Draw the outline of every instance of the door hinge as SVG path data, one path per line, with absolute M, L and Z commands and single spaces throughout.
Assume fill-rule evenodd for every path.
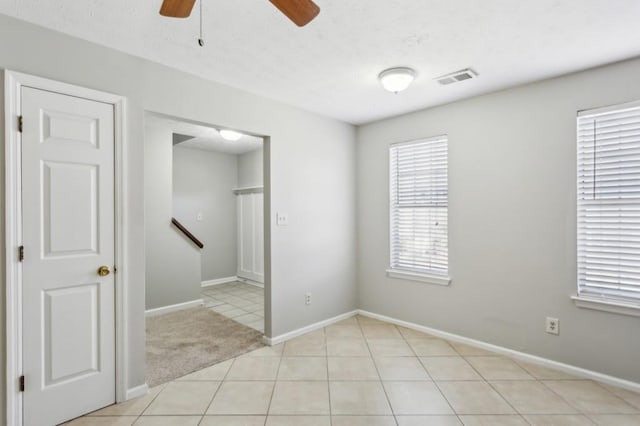
M 23 116 L 21 115 L 19 116 L 18 117 L 18 129 L 21 134 L 23 131 Z
M 24 259 L 24 246 L 21 245 L 19 248 L 19 260 L 21 263 Z
M 19 388 L 20 392 L 24 392 L 25 390 L 25 377 L 23 374 L 19 379 Z

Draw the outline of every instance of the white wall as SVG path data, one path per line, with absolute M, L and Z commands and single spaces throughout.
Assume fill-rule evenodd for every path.
M 146 122 L 144 127 L 145 153 L 145 172 L 155 178 L 145 180 L 145 228 L 146 232 L 145 245 L 145 310 L 159 308 L 196 300 L 201 298 L 201 250 L 171 224 L 173 213 L 173 198 L 164 196 L 167 190 L 171 191 L 173 170 L 172 169 L 173 156 L 171 127 L 156 120 Z
M 640 99 L 640 59 L 626 62 L 454 103 L 359 127 L 357 139 L 358 237 L 358 305 L 363 309 L 533 354 L 640 383 L 639 318 L 576 308 L 570 298 L 576 288 L 576 111 Z M 449 134 L 449 253 L 452 284 L 447 287 L 387 278 L 384 273 L 389 264 L 388 148 L 391 143 L 441 134 Z M 560 318 L 560 336 L 548 335 L 544 330 L 546 315 Z
M 207 281 L 236 275 L 237 263 L 237 214 L 235 195 L 232 190 L 238 186 L 238 155 L 180 147 L 176 144 L 173 148 L 173 209 L 175 217 L 205 245 L 200 251 L 202 259 L 201 264 L 201 281 Z M 202 221 L 197 220 L 198 213 L 202 213 Z
M 0 69 L 10 69 L 125 96 L 128 100 L 127 113 L 128 162 L 125 166 L 129 179 L 126 214 L 130 224 L 129 268 L 121 272 L 129 278 L 129 386 L 133 388 L 144 382 L 145 222 L 155 220 L 154 215 L 166 217 L 165 212 L 156 212 L 154 206 L 170 204 L 172 187 L 165 182 L 170 166 L 171 146 L 144 147 L 144 110 L 159 112 L 172 116 L 269 136 L 265 154 L 272 167 L 265 171 L 267 217 L 266 224 L 272 224 L 277 210 L 289 212 L 290 223 L 287 228 L 267 229 L 266 235 L 270 253 L 266 291 L 274 309 L 266 310 L 266 335 L 273 336 L 355 309 L 355 131 L 352 126 L 235 89 L 218 84 L 113 50 L 0 15 Z M 315 296 L 313 306 L 304 306 L 304 294 L 311 290 Z M 173 229 L 163 226 L 146 232 L 174 233 Z M 4 329 L 4 303 L 0 307 L 0 328 Z M 4 366 L 4 338 L 0 350 Z
M 263 149 L 262 148 L 242 154 L 238 156 L 238 187 L 244 187 L 263 186 Z

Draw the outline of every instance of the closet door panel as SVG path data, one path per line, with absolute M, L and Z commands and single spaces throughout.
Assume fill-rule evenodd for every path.
M 238 218 L 238 275 L 239 277 L 262 283 L 264 282 L 264 234 L 263 211 L 263 193 L 237 194 Z
M 263 193 L 254 193 L 254 245 L 253 249 L 254 253 L 254 273 L 258 282 L 263 283 L 264 281 L 264 235 L 263 200 Z

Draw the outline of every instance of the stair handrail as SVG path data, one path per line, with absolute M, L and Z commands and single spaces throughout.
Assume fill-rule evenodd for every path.
M 204 247 L 204 244 L 197 238 L 183 225 L 175 218 L 172 218 L 170 222 L 197 246 L 201 249 L 205 248 Z

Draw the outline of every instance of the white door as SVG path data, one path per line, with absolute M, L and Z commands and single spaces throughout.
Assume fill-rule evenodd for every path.
M 23 122 L 22 145 L 22 219 L 24 253 L 22 299 L 23 321 L 23 373 L 25 377 L 23 412 L 25 426 L 54 425 L 115 402 L 114 230 L 114 105 L 26 87 L 21 92 Z M 103 265 L 111 271 L 107 276 L 100 276 L 97 271 Z
M 263 214 L 263 193 L 247 193 L 245 194 L 238 194 L 237 198 L 238 214 L 238 276 L 244 278 L 261 283 L 264 283 L 264 237 Z
M 264 209 L 263 202 L 263 193 L 254 193 L 253 213 L 254 219 L 254 243 L 253 247 L 254 267 L 254 271 L 255 280 L 261 283 L 264 283 L 264 228 L 263 221 L 264 223 L 263 213 Z

